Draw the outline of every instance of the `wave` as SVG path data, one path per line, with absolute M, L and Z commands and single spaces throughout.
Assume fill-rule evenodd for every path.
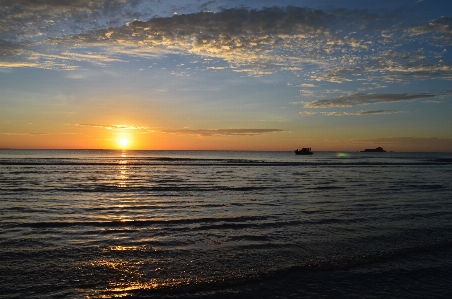
M 116 193 L 122 193 L 133 192 L 140 193 L 157 192 L 152 196 L 165 196 L 168 192 L 173 194 L 171 196 L 182 196 L 184 192 L 233 191 L 239 191 L 243 192 L 258 191 L 269 189 L 275 189 L 274 187 L 268 186 L 255 186 L 243 187 L 221 186 L 216 186 L 204 187 L 197 185 L 177 186 L 173 185 L 163 186 L 162 185 L 145 187 L 143 186 L 99 185 L 89 186 L 88 184 L 83 186 L 78 186 L 63 188 L 57 188 L 45 189 L 39 187 L 33 188 L 22 187 L 12 188 L 5 188 L 1 194 L 11 194 L 19 192 L 25 192 L 29 191 L 46 193 L 50 192 L 75 193 L 107 193 L 111 192 Z M 296 188 L 296 186 L 292 186 L 291 188 Z M 284 189 L 290 188 L 285 186 Z M 176 191 L 176 195 L 172 193 Z
M 127 293 L 132 297 L 146 298 L 150 297 L 169 298 L 181 297 L 196 298 L 263 298 L 269 297 L 282 298 L 294 297 L 298 298 L 339 297 L 349 297 L 355 289 L 365 288 L 369 282 L 372 287 L 381 288 L 381 281 L 390 280 L 390 295 L 382 297 L 393 298 L 413 297 L 414 286 L 412 281 L 417 281 L 418 276 L 423 276 L 427 274 L 437 274 L 429 276 L 429 280 L 438 281 L 441 286 L 439 291 L 449 295 L 448 277 L 446 272 L 437 273 L 437 269 L 427 265 L 423 266 L 427 271 L 418 273 L 419 267 L 393 271 L 386 270 L 392 266 L 405 267 L 404 263 L 427 257 L 432 262 L 441 262 L 442 252 L 449 257 L 452 246 L 451 241 L 380 251 L 363 254 L 354 254 L 343 256 L 321 256 L 307 258 L 292 266 L 285 266 L 266 269 L 255 269 L 234 273 L 214 274 L 210 276 L 202 275 L 194 277 L 192 273 L 171 277 L 165 269 L 161 269 L 164 275 L 149 281 L 141 281 L 140 286 Z M 407 276 L 406 294 L 402 296 L 400 274 Z M 421 286 L 426 289 L 422 295 L 414 297 L 419 298 L 431 297 L 432 291 L 428 286 Z M 100 291 L 99 297 L 104 296 L 108 297 L 114 295 L 114 289 Z M 336 288 L 348 290 L 343 296 L 339 296 Z M 382 298 L 381 293 L 376 295 L 371 289 L 372 298 Z M 439 296 L 438 298 L 448 298 L 448 296 Z
M 316 218 L 299 220 L 295 219 L 291 219 L 283 220 L 277 216 L 265 215 L 267 216 L 247 216 L 214 218 L 205 217 L 197 218 L 169 219 L 164 220 L 158 219 L 134 220 L 114 220 L 110 221 L 96 220 L 82 220 L 74 221 L 70 220 L 52 221 L 23 222 L 19 223 L 15 222 L 3 222 L 1 227 L 44 228 L 88 227 L 100 228 L 139 227 L 163 226 L 165 230 L 171 227 L 178 226 L 177 230 L 186 231 L 205 231 L 214 230 L 219 231 L 231 229 L 235 230 L 240 229 L 251 228 L 261 230 L 272 230 L 287 227 L 333 225 L 349 225 L 364 222 L 369 219 L 363 217 L 347 218 L 339 218 L 335 217 L 329 218 Z M 438 212 L 429 214 L 428 216 L 442 216 L 449 214 Z M 423 214 L 412 214 L 411 217 L 428 217 Z
M 233 166 L 267 167 L 286 167 L 309 166 L 315 166 L 336 167 L 349 168 L 363 166 L 422 166 L 430 166 L 448 164 L 434 161 L 416 162 L 356 162 L 352 163 L 332 162 L 255 162 L 252 161 L 248 162 L 225 162 L 181 163 L 171 163 L 171 166 L 200 166 L 204 167 Z M 169 166 L 169 163 L 150 163 L 140 162 L 123 164 L 118 162 L 87 162 L 67 163 L 55 162 L 57 163 L 39 162 L 0 162 L 0 165 L 9 166 L 126 166 L 130 167 L 135 166 L 143 166 L 154 167 Z
M 136 226 L 136 227 L 145 226 L 159 225 L 163 224 L 168 225 L 180 225 L 204 223 L 213 223 L 217 222 L 228 223 L 236 223 L 252 221 L 261 221 L 276 217 L 264 216 L 240 216 L 238 217 L 212 218 L 207 217 L 186 219 L 154 220 L 135 220 L 127 221 L 129 220 L 101 221 L 56 221 L 48 222 L 44 221 L 40 222 L 27 222 L 14 225 L 18 227 L 41 228 L 56 228 L 61 227 L 82 226 L 105 227 Z
M 366 158 L 340 159 L 335 158 L 302 160 L 292 161 L 272 161 L 248 159 L 198 158 L 149 157 L 134 157 L 125 159 L 112 158 L 91 159 L 69 158 L 22 158 L 18 159 L 12 158 L 4 159 L 0 159 L 0 165 L 9 166 L 158 166 L 213 166 L 278 166 L 282 167 L 303 166 L 311 166 L 315 165 L 324 166 L 339 166 L 344 167 L 367 166 L 397 166 L 442 165 L 452 163 L 452 159 L 444 158 L 418 159 L 397 159 L 383 158 L 379 157 L 379 159 L 367 157 Z

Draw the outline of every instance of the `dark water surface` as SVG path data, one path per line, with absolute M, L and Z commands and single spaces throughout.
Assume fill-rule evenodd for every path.
M 121 297 L 178 298 L 449 298 L 452 293 L 452 155 L 433 153 L 316 153 L 312 156 L 297 156 L 289 152 L 153 151 L 0 150 L 0 298 L 102 298 Z

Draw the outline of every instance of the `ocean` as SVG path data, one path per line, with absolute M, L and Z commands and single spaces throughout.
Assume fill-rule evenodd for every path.
M 0 298 L 365 298 L 452 298 L 452 153 L 408 153 L 316 152 L 311 156 L 297 156 L 292 152 L 53 150 L 25 150 L 3 149 L 0 153 Z

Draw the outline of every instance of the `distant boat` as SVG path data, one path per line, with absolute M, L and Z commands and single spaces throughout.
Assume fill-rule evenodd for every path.
M 311 155 L 314 153 L 311 150 L 311 148 L 303 148 L 300 150 L 297 149 L 294 151 L 296 155 Z
M 378 147 L 374 149 L 366 149 L 363 151 L 360 152 L 386 152 L 382 147 Z

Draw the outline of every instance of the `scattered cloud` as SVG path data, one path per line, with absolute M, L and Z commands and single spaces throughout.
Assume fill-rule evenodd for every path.
M 28 0 L 0 0 L 0 7 L 2 7 L 2 16 L 0 19 L 0 30 L 5 34 L 1 34 L 8 38 L 33 39 L 45 36 L 56 36 L 61 35 L 61 28 L 69 34 L 78 33 L 98 27 L 100 27 L 120 25 L 125 19 L 145 17 L 150 17 L 153 11 L 149 6 L 142 10 L 144 1 L 108 0 L 90 1 L 92 0 L 63 0 L 59 1 L 51 0 L 38 0 L 34 1 Z
M 452 39 L 452 17 L 446 16 L 440 17 L 442 18 L 432 20 L 427 24 L 411 27 L 404 30 L 411 35 L 434 34 L 436 38 L 444 39 L 451 43 Z
M 295 6 L 254 9 L 240 8 L 207 11 L 207 7 L 214 7 L 216 2 L 202 3 L 193 2 L 199 12 L 157 17 L 151 2 L 118 0 L 104 1 L 77 0 L 71 1 L 38 1 L 20 0 L 14 1 L 0 0 L 3 11 L 0 26 L 3 38 L 0 42 L 0 67 L 29 67 L 68 70 L 77 69 L 82 61 L 103 66 L 110 63 L 126 61 L 132 57 L 153 58 L 173 54 L 193 54 L 202 59 L 220 59 L 226 65 L 205 67 L 215 71 L 229 71 L 245 73 L 255 76 L 269 75 L 279 71 L 289 70 L 317 82 L 343 83 L 361 80 L 398 82 L 413 78 L 417 80 L 435 78 L 452 80 L 452 65 L 440 60 L 445 54 L 440 45 L 449 46 L 452 39 L 452 18 L 444 17 L 416 25 L 405 24 L 393 13 L 381 11 L 336 9 L 328 11 Z M 430 48 L 430 53 L 423 53 L 429 41 L 427 34 L 433 34 L 437 42 L 436 48 Z M 304 83 L 301 87 L 316 87 L 311 83 Z M 424 57 L 436 57 L 436 61 L 429 61 Z M 314 67 L 315 72 L 303 72 Z M 168 5 L 167 12 L 175 10 Z

